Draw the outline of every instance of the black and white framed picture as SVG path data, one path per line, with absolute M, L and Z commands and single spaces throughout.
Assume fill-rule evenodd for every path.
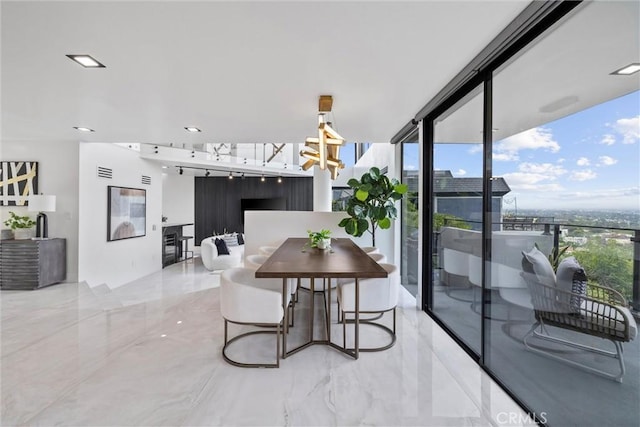
M 38 194 L 38 162 L 30 161 L 0 161 L 0 206 L 27 206 L 29 196 Z
M 108 186 L 108 202 L 107 225 L 107 241 L 111 241 L 146 236 L 146 190 L 141 189 L 113 186 Z

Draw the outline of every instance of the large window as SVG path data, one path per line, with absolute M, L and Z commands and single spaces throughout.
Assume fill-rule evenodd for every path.
M 611 318 L 605 313 L 613 307 L 600 298 L 598 285 L 616 289 L 631 300 L 633 244 L 633 227 L 639 228 L 638 160 L 640 156 L 640 77 L 610 74 L 630 62 L 638 62 L 639 7 L 637 2 L 613 3 L 593 2 L 576 9 L 544 37 L 538 39 L 493 73 L 493 177 L 500 176 L 509 186 L 509 209 L 491 237 L 491 311 L 492 315 L 484 321 L 488 339 L 485 351 L 485 363 L 508 387 L 537 412 L 544 413 L 549 425 L 636 426 L 640 412 L 640 340 L 620 339 L 626 371 L 621 384 L 598 374 L 593 370 L 615 375 L 620 369 L 619 360 L 588 350 L 586 346 L 616 353 L 616 344 L 593 331 L 593 326 Z M 575 262 L 583 268 L 589 288 L 578 288 L 576 274 L 569 279 L 574 294 L 558 293 L 551 298 L 552 289 L 522 278 L 522 251 L 534 251 L 534 246 L 551 259 L 557 274 L 556 289 L 561 289 L 565 267 Z
M 419 238 L 419 198 L 420 156 L 417 131 L 402 142 L 402 182 L 408 186 L 408 192 L 402 200 L 401 235 L 401 265 L 402 283 L 415 297 L 418 292 L 419 274 L 419 252 L 418 248 Z
M 640 73 L 617 76 L 614 72 L 631 63 L 640 63 L 640 2 L 602 2 L 585 2 L 568 12 L 509 58 L 497 55 L 497 62 L 485 66 L 473 85 L 469 84 L 435 106 L 423 122 L 427 158 L 434 169 L 425 175 L 425 187 L 433 187 L 423 208 L 431 210 L 430 234 L 433 260 L 431 271 L 424 272 L 426 309 L 541 422 L 554 426 L 637 426 L 640 409 L 640 338 L 635 336 L 638 324 L 629 307 L 640 309 L 640 196 L 638 162 L 640 155 Z M 547 264 L 553 273 L 546 276 L 532 267 Z M 505 423 L 496 413 L 496 425 Z
M 478 87 L 435 119 L 433 149 L 433 194 L 430 206 L 432 210 L 434 243 L 433 298 L 432 310 L 449 328 L 452 332 L 475 352 L 479 354 L 481 349 L 481 320 L 479 316 L 482 298 L 482 283 L 479 275 L 470 275 L 472 259 L 479 259 L 482 241 L 483 195 L 483 167 L 482 154 L 482 122 L 483 90 Z

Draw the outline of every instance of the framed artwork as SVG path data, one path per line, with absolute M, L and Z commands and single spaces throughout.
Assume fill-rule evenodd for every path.
M 27 206 L 29 196 L 38 194 L 38 162 L 28 161 L 0 161 L 0 206 Z
M 107 238 L 107 241 L 112 241 L 145 236 L 146 234 L 146 190 L 114 186 L 108 186 Z

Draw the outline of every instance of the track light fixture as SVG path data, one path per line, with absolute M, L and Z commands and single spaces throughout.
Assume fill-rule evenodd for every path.
M 208 170 L 206 170 L 205 177 L 209 177 L 210 175 L 210 171 Z
M 183 175 L 183 171 L 184 172 L 182 167 L 180 167 L 179 170 L 179 174 L 182 175 Z
M 278 183 L 282 183 L 282 178 L 280 175 L 277 180 Z
M 233 179 L 233 175 L 231 171 L 229 173 L 228 179 L 232 180 Z
M 265 182 L 265 178 L 264 174 L 262 175 L 260 180 L 262 181 L 260 182 Z

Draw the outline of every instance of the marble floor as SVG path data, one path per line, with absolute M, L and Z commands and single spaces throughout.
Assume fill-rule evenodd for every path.
M 534 425 L 527 416 L 427 315 L 416 308 L 415 299 L 402 287 L 398 318 L 397 344 L 386 352 L 364 353 L 356 361 L 327 346 L 313 346 L 281 361 L 280 369 L 244 369 L 231 366 L 222 360 L 223 324 L 219 310 L 219 275 L 206 271 L 197 257 L 113 290 L 104 285 L 92 288 L 83 283 L 65 283 L 35 291 L 0 291 L 1 324 L 0 329 L 0 424 L 4 426 L 219 426 L 241 425 L 258 426 L 290 425 L 295 426 L 372 425 L 393 426 L 483 426 Z M 361 341 L 377 339 L 367 328 L 362 328 Z M 296 330 L 300 330 L 304 309 L 296 314 Z M 272 348 L 272 342 L 252 344 Z M 253 351 L 238 350 L 251 358 Z

